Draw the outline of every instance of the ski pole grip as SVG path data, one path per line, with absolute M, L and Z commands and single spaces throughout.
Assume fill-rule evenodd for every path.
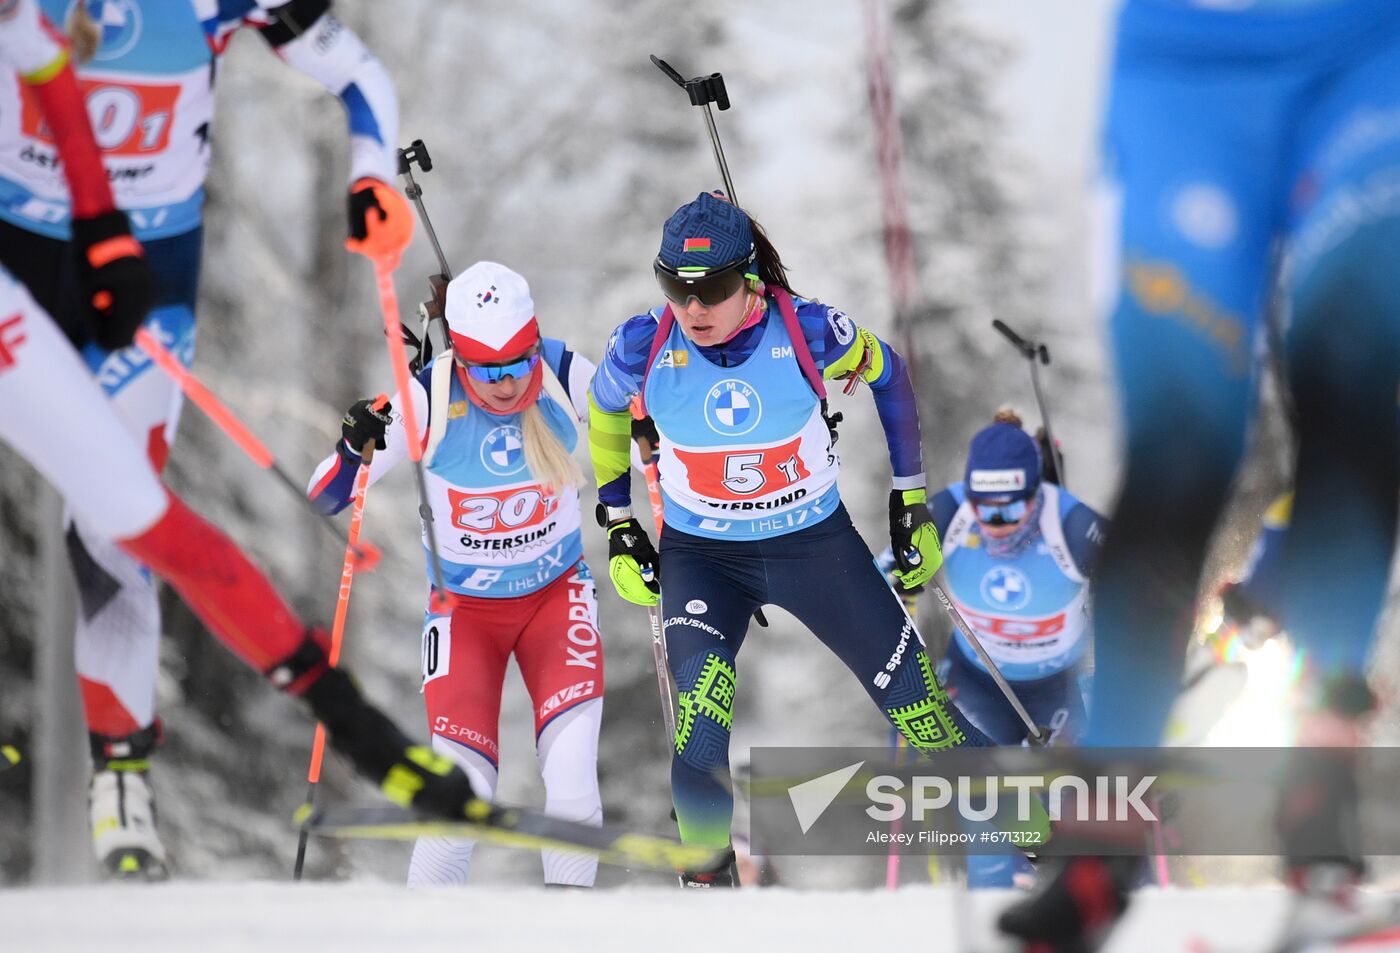
M 672 67 L 665 61 L 651 53 L 650 60 L 678 86 L 685 87 L 686 82 L 682 76 Z
M 412 166 L 416 163 L 423 172 L 430 172 L 433 168 L 431 159 L 425 144 L 422 139 L 416 139 L 408 147 L 397 149 L 399 175 L 408 174 Z
M 1036 356 L 1036 348 L 1014 331 L 1004 322 L 999 319 L 994 319 L 992 323 L 994 328 L 999 332 L 1028 359 L 1034 360 Z

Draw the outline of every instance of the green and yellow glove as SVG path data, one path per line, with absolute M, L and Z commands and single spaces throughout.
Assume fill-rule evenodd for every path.
M 894 574 L 906 590 L 922 586 L 930 581 L 941 565 L 942 559 L 939 537 L 928 510 L 926 489 L 920 488 L 908 490 L 895 490 L 891 492 L 889 505 L 891 542 L 896 564 Z
M 660 583 L 660 559 L 646 532 L 634 517 L 606 523 L 609 542 L 609 575 L 619 595 L 627 601 L 644 606 L 654 606 L 659 603 Z

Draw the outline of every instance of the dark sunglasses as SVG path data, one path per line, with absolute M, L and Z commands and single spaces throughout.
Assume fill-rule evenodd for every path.
M 536 353 L 512 362 L 501 364 L 463 364 L 468 375 L 478 381 L 485 383 L 497 383 L 507 377 L 521 379 L 533 372 L 539 361 L 540 355 Z
M 723 302 L 744 286 L 747 280 L 757 281 L 757 275 L 751 273 L 755 258 L 751 254 L 747 257 L 713 269 L 685 268 L 674 268 L 664 263 L 659 256 L 655 259 L 654 270 L 657 281 L 666 298 L 677 305 L 684 306 L 692 296 L 696 298 L 705 306 L 712 307 Z

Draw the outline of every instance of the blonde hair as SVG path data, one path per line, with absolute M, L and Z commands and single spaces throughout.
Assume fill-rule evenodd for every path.
M 565 488 L 579 487 L 583 481 L 582 470 L 545 419 L 536 400 L 522 410 L 523 448 L 527 464 L 531 472 L 549 492 L 556 493 Z
M 76 65 L 81 65 L 91 60 L 101 43 L 102 35 L 101 27 L 92 19 L 83 0 L 79 0 L 72 8 L 65 22 L 65 31 L 69 37 L 73 60 Z
M 1007 404 L 998 408 L 994 418 L 993 423 L 1008 423 L 1018 427 L 1024 427 L 1023 420 L 1013 406 Z

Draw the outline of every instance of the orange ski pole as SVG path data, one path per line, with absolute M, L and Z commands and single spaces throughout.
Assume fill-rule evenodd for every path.
M 175 381 L 185 396 L 198 407 L 260 467 L 269 471 L 318 517 L 318 521 L 339 541 L 343 539 L 336 525 L 329 517 L 312 506 L 303 491 L 277 463 L 271 451 L 237 418 L 235 414 L 153 336 L 144 328 L 136 332 L 135 343 L 155 364 Z M 380 557 L 379 549 L 368 543 L 353 543 L 353 553 L 361 570 L 372 571 Z
M 356 473 L 347 545 L 332 628 L 329 661 L 331 667 L 336 667 L 340 657 L 353 579 L 358 562 L 356 550 L 362 525 L 372 458 L 376 446 L 371 439 L 362 449 L 362 461 Z M 308 771 L 308 791 L 305 803 L 308 809 L 314 807 L 315 794 L 322 766 L 326 736 L 324 724 L 318 721 Z M 309 835 L 309 831 L 304 825 L 300 835 L 294 870 L 294 880 L 301 880 Z M 378 410 L 388 403 L 387 395 L 382 394 L 374 401 L 373 408 Z
M 394 262 L 380 258 L 374 260 L 375 277 L 386 335 L 386 340 L 405 425 L 408 454 L 414 465 L 419 499 L 419 512 L 428 540 L 428 548 L 433 580 L 433 589 L 430 599 L 430 612 L 442 612 L 448 604 L 445 578 L 437 548 L 435 526 L 427 494 L 422 458 L 424 450 L 410 389 L 412 378 L 404 345 L 396 291 L 393 282 Z

